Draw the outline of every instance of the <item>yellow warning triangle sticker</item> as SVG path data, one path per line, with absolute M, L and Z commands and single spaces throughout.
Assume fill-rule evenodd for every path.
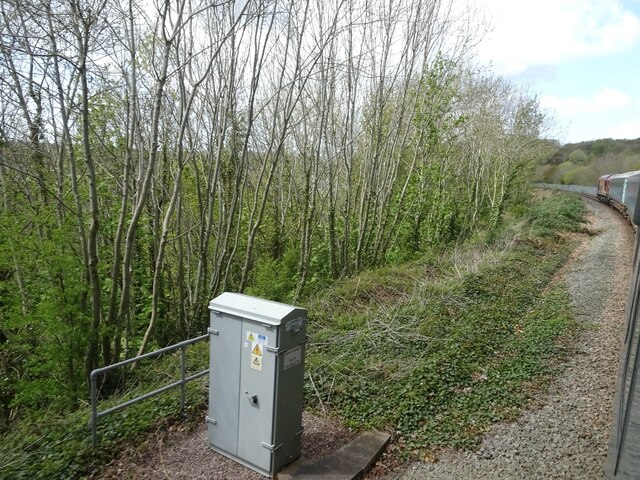
M 256 365 L 260 365 L 260 361 L 258 357 L 255 357 L 253 361 L 253 364 Z
M 248 340 L 250 341 L 254 341 L 254 338 L 253 333 L 250 333 L 248 336 Z
M 260 348 L 259 344 L 256 344 L 251 352 L 256 355 L 262 356 L 262 352 Z

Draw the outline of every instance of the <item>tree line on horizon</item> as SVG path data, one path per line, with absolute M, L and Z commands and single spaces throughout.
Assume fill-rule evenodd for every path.
M 595 140 L 561 145 L 555 142 L 551 142 L 549 153 L 537 168 L 536 175 L 536 181 L 548 183 L 585 185 L 594 186 L 600 176 L 607 174 L 625 173 L 626 172 L 640 170 L 640 139 L 616 139 L 607 138 Z
M 0 404 L 0 429 L 8 426 L 28 409 L 76 407 L 87 394 L 86 378 L 92 369 L 201 333 L 208 323 L 207 304 L 218 293 L 229 289 L 293 303 L 330 282 L 377 266 L 407 260 L 470 237 L 479 229 L 499 226 L 507 206 L 525 200 L 533 172 L 549 146 L 539 138 L 546 124 L 535 96 L 471 64 L 479 26 L 461 18 L 450 0 L 384 2 L 377 0 L 250 0 L 246 1 L 164 0 L 7 0 L 0 3 Z

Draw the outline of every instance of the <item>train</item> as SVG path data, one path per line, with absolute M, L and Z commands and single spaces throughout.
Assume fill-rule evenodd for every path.
M 616 209 L 633 225 L 639 225 L 635 215 L 636 206 L 640 184 L 640 170 L 623 173 L 602 175 L 597 182 L 597 197 L 599 201 L 610 205 Z

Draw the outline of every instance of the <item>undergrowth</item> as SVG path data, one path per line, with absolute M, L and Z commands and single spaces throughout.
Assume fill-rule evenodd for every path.
M 422 453 L 445 447 L 471 448 L 488 426 L 497 421 L 513 419 L 530 400 L 533 392 L 546 383 L 558 358 L 566 353 L 566 342 L 575 328 L 567 292 L 562 285 L 550 282 L 556 272 L 567 260 L 575 246 L 574 242 L 556 232 L 582 230 L 585 212 L 581 201 L 572 197 L 555 196 L 542 200 L 531 208 L 523 222 L 518 223 L 491 246 L 472 246 L 473 251 L 486 252 L 481 258 L 468 252 L 452 252 L 422 264 L 416 263 L 370 272 L 336 285 L 310 307 L 310 343 L 308 351 L 306 397 L 311 408 L 341 417 L 350 427 L 391 429 L 396 433 L 403 454 Z M 465 257 L 473 261 L 471 266 L 460 266 Z
M 180 420 L 180 411 L 179 389 L 174 389 L 102 418 L 98 422 L 98 448 L 92 449 L 89 422 L 91 413 L 88 406 L 71 414 L 59 415 L 54 412 L 36 412 L 23 420 L 18 428 L 7 434 L 0 441 L 0 479 L 14 480 L 25 479 L 66 479 L 83 477 L 111 459 L 121 449 L 143 444 L 146 436 L 150 431 L 160 429 Z M 139 364 L 134 372 L 129 374 L 129 380 L 121 392 L 99 402 L 99 412 L 168 384 L 179 379 L 179 352 Z M 200 418 L 199 413 L 206 407 L 208 378 L 204 377 L 187 384 L 185 398 L 185 414 L 187 418 Z M 187 347 L 187 376 L 208 367 L 208 342 L 203 342 Z

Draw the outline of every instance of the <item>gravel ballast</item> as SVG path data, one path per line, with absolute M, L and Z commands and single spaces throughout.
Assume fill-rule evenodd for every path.
M 473 452 L 443 451 L 435 463 L 412 462 L 403 472 L 395 472 L 386 476 L 386 480 L 433 479 L 546 479 L 553 478 L 598 479 L 604 477 L 609 432 L 612 419 L 616 377 L 633 251 L 633 233 L 631 227 L 611 209 L 596 202 L 586 200 L 590 213 L 590 229 L 601 233 L 584 240 L 557 279 L 565 283 L 570 293 L 577 321 L 583 326 L 577 336 L 573 354 L 565 363 L 547 391 L 536 402 L 537 407 L 525 413 L 514 423 L 496 425 L 486 434 L 480 446 Z

